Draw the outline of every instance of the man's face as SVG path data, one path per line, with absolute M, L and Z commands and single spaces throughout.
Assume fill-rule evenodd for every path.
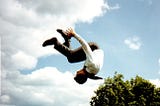
M 81 74 L 82 75 L 86 75 L 85 71 L 83 70 L 85 69 L 80 69 L 82 70 L 77 71 L 76 75 Z

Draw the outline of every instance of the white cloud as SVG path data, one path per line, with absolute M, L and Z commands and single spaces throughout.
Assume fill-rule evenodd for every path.
M 10 97 L 7 95 L 2 95 L 0 98 L 1 103 L 9 103 L 10 101 Z
M 66 0 L 68 1 L 58 0 L 54 1 L 50 0 L 44 0 L 46 1 L 40 0 L 29 0 L 31 1 L 21 0 L 17 1 L 13 0 L 7 0 L 9 1 L 4 0 L 1 4 L 1 14 L 3 19 L 11 22 L 17 25 L 30 26 L 37 26 L 45 25 L 46 21 L 47 23 L 51 22 L 55 25 L 58 24 L 56 25 L 60 24 L 59 22 L 59 21 L 63 22 L 61 23 L 63 26 L 63 24 L 74 23 L 77 21 L 81 21 L 86 22 L 90 21 L 97 16 L 99 16 L 103 14 L 106 7 L 110 7 L 108 5 L 104 3 L 104 0 L 81 0 L 81 2 L 74 0 Z
M 7 81 L 6 86 L 7 86 L 5 90 L 6 94 L 1 96 L 1 103 L 5 103 L 18 106 L 67 106 L 75 106 L 79 105 L 79 106 L 83 104 L 83 106 L 89 106 L 89 102 L 92 95 L 93 97 L 93 91 L 97 89 L 97 87 L 104 81 L 102 80 L 93 81 L 89 80 L 86 84 L 82 85 L 77 84 L 73 79 L 73 74 L 69 72 L 62 73 L 55 68 L 51 67 L 47 67 L 39 70 L 36 70 L 30 74 L 26 75 L 23 75 L 19 74 L 11 81 Z
M 139 50 L 142 44 L 139 37 L 130 37 L 132 38 L 128 38 L 124 40 L 124 42 L 130 49 L 135 50 Z
M 119 4 L 115 4 L 117 5 L 111 6 L 108 8 L 111 10 L 115 10 L 120 9 L 120 5 Z
M 74 0 L 65 1 L 59 0 L 54 1 L 50 0 L 42 1 L 44 0 L 36 0 L 38 1 L 32 0 L 28 1 L 24 0 L 1 0 L 0 9 L 0 33 L 2 37 L 2 51 L 7 55 L 9 55 L 5 57 L 10 58 L 15 54 L 20 51 L 24 52 L 26 55 L 30 55 L 36 58 L 49 54 L 57 53 L 56 51 L 51 48 L 42 48 L 41 45 L 45 39 L 49 38 L 56 35 L 61 42 L 63 41 L 61 37 L 58 33 L 55 32 L 56 28 L 65 28 L 68 26 L 74 26 L 76 22 L 91 22 L 94 18 L 103 14 L 107 8 L 107 3 L 105 4 L 103 0 L 82 0 L 81 2 Z
M 54 68 L 45 68 L 40 70 L 36 70 L 32 73 L 28 75 L 24 75 L 19 72 L 19 69 L 29 69 L 34 68 L 37 63 L 39 57 L 52 54 L 57 53 L 52 47 L 42 48 L 41 45 L 43 41 L 51 37 L 55 36 L 62 42 L 63 40 L 61 36 L 56 32 L 56 28 L 65 28 L 69 26 L 73 26 L 78 22 L 93 22 L 94 18 L 102 15 L 108 10 L 112 10 L 104 0 L 81 0 L 80 2 L 76 0 L 66 0 L 68 1 L 60 0 L 25 0 L 1 0 L 0 7 L 0 27 L 1 43 L 2 67 L 1 65 L 2 73 L 2 89 L 0 102 L 4 104 L 10 104 L 20 106 L 37 106 L 44 105 L 48 104 L 48 106 L 63 106 L 67 104 L 69 106 L 73 106 L 82 105 L 88 103 L 91 94 L 95 88 L 95 82 L 90 81 L 84 85 L 80 86 L 75 83 L 72 78 L 73 76 L 70 72 L 62 73 Z
M 154 84 L 155 85 L 157 86 L 155 87 L 160 87 L 160 79 L 156 78 L 158 79 L 150 79 L 150 82 Z M 160 57 L 158 60 L 158 67 L 159 65 L 158 69 L 159 67 L 158 74 L 160 74 Z
M 155 87 L 160 87 L 160 79 L 151 79 L 150 82 L 154 84 L 155 85 L 157 86 Z
M 37 62 L 37 59 L 32 56 L 28 55 L 21 51 L 19 51 L 19 52 L 13 55 L 12 54 L 11 60 L 12 58 L 13 62 L 16 66 L 14 66 L 18 68 L 16 69 L 30 69 L 36 66 Z

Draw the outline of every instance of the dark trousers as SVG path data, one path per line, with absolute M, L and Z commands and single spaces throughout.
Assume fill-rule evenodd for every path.
M 86 60 L 86 55 L 82 48 L 83 47 L 80 47 L 76 49 L 72 50 L 70 47 L 70 42 L 69 41 L 65 41 L 62 45 L 55 37 L 56 41 L 54 43 L 54 48 L 62 54 L 67 57 L 67 58 L 70 63 L 73 63 L 78 62 Z M 92 50 L 93 51 L 99 48 L 97 44 L 93 42 L 90 42 L 88 43 Z

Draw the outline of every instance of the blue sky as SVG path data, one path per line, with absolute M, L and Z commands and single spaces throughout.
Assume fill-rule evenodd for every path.
M 92 23 L 77 23 L 75 26 L 75 30 L 88 41 L 93 41 L 97 42 L 104 51 L 105 52 L 104 65 L 102 69 L 99 74 L 105 77 L 112 76 L 114 73 L 116 71 L 123 74 L 125 78 L 129 79 L 138 75 L 148 79 L 160 78 L 158 61 L 160 56 L 160 48 L 159 44 L 160 38 L 160 33 L 159 31 L 160 27 L 160 23 L 158 20 L 160 17 L 160 15 L 158 11 L 160 7 L 158 5 L 159 2 L 155 0 L 153 1 L 147 0 L 149 1 L 137 0 L 133 1 L 121 0 L 116 0 L 114 1 L 108 1 L 110 6 L 117 5 L 119 8 L 113 11 L 109 11 L 102 16 L 103 17 L 98 17 L 94 19 Z M 52 66 L 52 65 L 63 71 L 69 71 L 73 72 L 79 69 L 79 65 L 83 67 L 83 61 L 79 64 L 74 64 L 66 63 L 67 59 L 63 56 L 52 55 L 52 56 L 40 58 L 37 67 Z M 137 38 L 140 45 L 139 49 L 130 48 L 123 42 L 127 39 L 133 39 Z M 74 49 L 79 46 L 76 41 L 72 39 L 73 43 L 72 44 L 78 46 L 73 46 Z M 64 64 L 64 67 L 61 65 Z
M 149 80 L 154 84 L 160 87 L 160 48 L 159 44 L 160 38 L 160 13 L 159 0 L 81 0 L 81 3 L 77 0 L 32 0 L 28 1 L 24 0 L 1 0 L 0 7 L 0 14 L 1 56 L 1 83 L 0 101 L 1 105 L 30 106 L 89 106 L 90 99 L 94 94 L 94 92 L 103 81 L 104 80 L 95 81 L 89 80 L 83 85 L 77 84 L 73 79 L 75 72 L 83 67 L 84 62 L 70 64 L 65 57 L 60 54 L 51 46 L 43 48 L 41 45 L 43 41 L 54 36 L 58 38 L 59 41 L 63 43 L 63 39 L 56 31 L 57 28 L 61 28 L 65 30 L 69 27 L 74 28 L 76 32 L 89 42 L 92 41 L 96 42 L 104 51 L 105 55 L 103 69 L 97 74 L 105 78 L 113 76 L 116 71 L 124 75 L 125 79 L 133 78 L 137 75 Z M 79 47 L 80 45 L 73 37 L 71 43 L 73 49 Z

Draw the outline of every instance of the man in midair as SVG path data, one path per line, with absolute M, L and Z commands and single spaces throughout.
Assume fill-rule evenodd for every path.
M 102 67 L 103 63 L 104 54 L 103 50 L 100 49 L 96 43 L 92 42 L 88 43 L 79 35 L 71 28 L 67 29 L 69 30 L 64 31 L 60 29 L 57 29 L 57 33 L 58 32 L 61 34 L 65 41 L 63 44 L 58 41 L 56 37 L 54 37 L 45 41 L 42 45 L 43 47 L 51 45 L 54 45 L 54 48 L 62 54 L 67 57 L 68 61 L 71 63 L 79 62 L 84 61 L 85 61 L 83 68 L 78 71 L 77 72 L 75 77 L 74 78 L 74 79 L 77 83 L 82 84 L 86 82 L 88 78 L 96 80 L 99 79 L 103 79 L 100 77 L 96 76 L 96 75 Z M 78 49 L 72 50 L 70 47 L 70 40 L 73 36 L 81 45 L 81 47 L 77 48 Z

